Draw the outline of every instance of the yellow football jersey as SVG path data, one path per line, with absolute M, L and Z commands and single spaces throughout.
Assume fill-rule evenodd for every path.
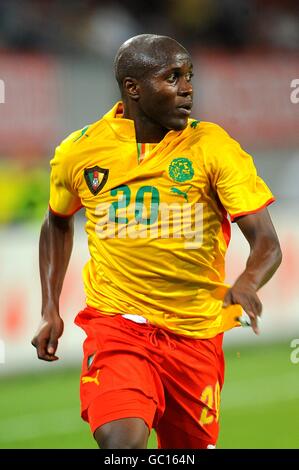
M 217 124 L 190 119 L 187 128 L 182 131 L 169 131 L 160 143 L 147 147 L 140 161 L 133 121 L 120 117 L 121 104 L 117 103 L 104 117 L 95 123 L 71 134 L 57 149 L 51 165 L 50 209 L 63 217 L 71 215 L 81 208 L 85 208 L 90 259 L 84 269 L 83 273 L 87 304 L 108 315 L 121 314 L 143 315 L 151 324 L 194 338 L 209 338 L 238 324 L 235 319 L 242 313 L 241 307 L 236 305 L 223 309 L 222 304 L 228 285 L 224 283 L 224 259 L 230 236 L 230 224 L 227 213 L 233 221 L 238 216 L 258 211 L 274 200 L 270 190 L 257 174 L 252 158 Z

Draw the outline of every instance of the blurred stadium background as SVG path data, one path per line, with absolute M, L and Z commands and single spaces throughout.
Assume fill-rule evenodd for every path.
M 81 357 L 82 334 L 72 323 L 76 312 L 85 304 L 80 271 L 88 256 L 83 227 L 84 213 L 78 215 L 74 250 L 61 301 L 61 312 L 65 320 L 65 332 L 60 344 L 60 362 L 52 364 L 38 362 L 30 341 L 39 321 L 40 297 L 38 266 L 38 245 L 39 229 L 48 201 L 49 160 L 56 146 L 69 132 L 97 119 L 118 99 L 118 91 L 112 75 L 112 60 L 120 44 L 133 35 L 148 32 L 170 35 L 180 41 L 192 52 L 195 68 L 194 86 L 195 94 L 194 118 L 219 123 L 254 156 L 259 172 L 274 192 L 278 202 L 269 208 L 278 231 L 284 254 L 283 264 L 274 278 L 261 292 L 264 308 L 260 337 L 256 338 L 248 328 L 226 333 L 227 375 L 222 400 L 220 448 L 298 448 L 299 392 L 299 295 L 299 223 L 298 219 L 299 179 L 299 9 L 297 0 L 189 0 L 115 1 L 75 0 L 68 2 L 53 0 L 2 0 L 0 4 L 0 177 L 1 196 L 0 217 L 0 303 L 0 448 L 95 448 L 87 426 L 79 418 L 78 380 Z M 228 258 L 227 278 L 231 282 L 240 272 L 248 253 L 246 242 L 234 227 Z M 153 434 L 150 446 L 156 446 Z

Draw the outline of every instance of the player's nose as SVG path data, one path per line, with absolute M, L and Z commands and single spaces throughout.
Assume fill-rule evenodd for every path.
M 191 98 L 193 94 L 193 90 L 192 83 L 191 82 L 185 79 L 183 79 L 180 81 L 180 85 L 178 89 L 178 95 L 181 96 L 191 96 Z

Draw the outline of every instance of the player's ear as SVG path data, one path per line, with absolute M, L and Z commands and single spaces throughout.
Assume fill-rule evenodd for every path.
M 138 83 L 136 79 L 131 77 L 125 77 L 123 81 L 123 88 L 125 92 L 130 98 L 134 100 L 138 100 L 139 98 L 139 91 L 140 91 Z

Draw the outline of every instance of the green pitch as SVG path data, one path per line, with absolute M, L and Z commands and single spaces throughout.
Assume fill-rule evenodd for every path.
M 283 344 L 258 345 L 256 340 L 254 346 L 226 350 L 226 381 L 222 395 L 221 430 L 218 448 L 299 448 L 298 433 L 299 411 L 299 364 L 292 364 L 290 360 L 290 341 Z M 19 377 L 1 377 L 0 382 L 0 448 L 96 448 L 88 427 L 79 417 L 78 382 L 79 370 L 60 370 L 54 372 L 42 373 Z M 155 437 L 153 433 L 150 440 L 150 447 L 156 447 Z

